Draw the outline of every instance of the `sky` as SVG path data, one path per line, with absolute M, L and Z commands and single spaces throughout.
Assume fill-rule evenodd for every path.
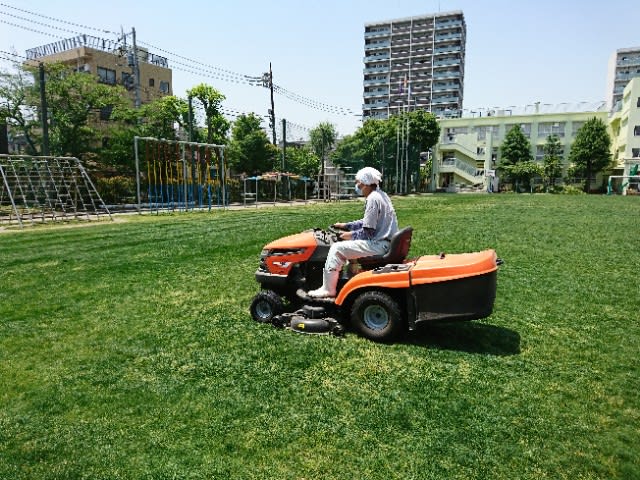
M 274 97 L 277 120 L 287 118 L 287 140 L 304 138 L 310 129 L 322 122 L 332 122 L 340 136 L 351 134 L 361 125 L 363 87 L 364 23 L 449 11 L 463 11 L 467 27 L 467 33 L 463 105 L 465 109 L 522 107 L 533 104 L 594 103 L 606 100 L 607 69 L 610 57 L 618 48 L 640 47 L 640 3 L 636 0 L 538 0 L 534 1 L 498 0 L 325 0 L 319 1 L 285 0 L 262 1 L 246 0 L 185 0 L 178 2 L 115 0 L 104 1 L 56 0 L 0 0 L 0 57 L 7 57 L 4 51 L 25 55 L 25 50 L 84 33 L 113 40 L 122 32 L 129 32 L 135 28 L 139 45 L 167 58 L 173 71 L 173 93 L 184 98 L 186 90 L 202 83 L 210 84 L 226 96 L 223 106 L 229 112 L 258 114 L 266 117 L 270 104 L 269 90 L 240 81 L 245 76 L 260 76 L 272 68 L 274 84 L 286 91 Z M 0 68 L 10 68 L 9 62 L 0 59 Z

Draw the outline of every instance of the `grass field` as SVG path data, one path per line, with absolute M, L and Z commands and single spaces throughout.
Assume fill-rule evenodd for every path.
M 45 227 L 0 233 L 0 478 L 7 479 L 588 479 L 640 478 L 640 254 L 640 199 L 631 197 L 519 195 L 439 195 L 394 199 L 400 223 L 415 228 L 410 256 L 495 248 L 506 263 L 500 269 L 494 315 L 482 321 L 425 326 L 394 345 L 375 344 L 348 332 L 345 338 L 301 335 L 252 322 L 247 309 L 258 287 L 253 277 L 262 245 L 282 235 L 360 217 L 362 204 L 352 203 L 189 214 L 134 216 L 79 228 Z

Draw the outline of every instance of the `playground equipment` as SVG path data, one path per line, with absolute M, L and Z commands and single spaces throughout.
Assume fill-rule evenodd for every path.
M 307 202 L 307 183 L 311 180 L 307 177 L 297 175 L 289 173 L 271 172 L 259 176 L 247 177 L 243 179 L 244 189 L 242 196 L 244 206 L 252 202 L 257 206 L 260 201 L 260 192 L 259 185 L 266 182 L 273 187 L 268 189 L 273 192 L 273 197 L 264 195 L 263 201 L 276 203 L 278 199 L 278 184 L 281 184 L 281 195 L 284 195 L 284 199 L 290 201 L 295 199 L 292 193 L 293 188 L 297 182 L 304 182 L 304 201 Z
M 2 177 L 2 185 L 0 189 L 0 222 L 17 223 L 22 227 L 28 220 L 32 225 L 36 222 L 82 220 L 92 220 L 104 215 L 111 219 L 111 215 L 82 164 L 77 158 L 70 157 L 11 155 L 0 155 L 0 173 Z
M 224 152 L 225 147 L 221 145 L 159 139 L 151 137 L 135 137 L 134 141 L 136 169 L 137 206 L 139 212 L 145 205 L 150 211 L 169 210 L 188 210 L 218 207 L 225 208 L 229 204 L 228 173 Z
M 640 193 L 640 164 L 635 164 L 630 169 L 628 175 L 621 175 L 617 176 L 615 175 L 609 176 L 607 190 L 607 194 L 610 195 L 615 193 L 627 195 L 631 189 L 636 193 Z

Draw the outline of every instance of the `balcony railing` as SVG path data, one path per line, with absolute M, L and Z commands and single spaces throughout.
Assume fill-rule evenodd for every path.
M 388 28 L 384 29 L 381 29 L 381 30 L 365 32 L 364 38 L 370 38 L 374 37 L 383 36 L 389 35 L 392 31 Z
M 121 47 L 121 43 L 85 34 L 74 37 L 62 40 L 30 49 L 26 50 L 26 56 L 28 60 L 35 60 L 41 57 L 52 55 L 82 47 L 86 47 L 110 53 L 118 52 Z M 148 63 L 166 68 L 169 68 L 167 58 L 155 54 L 149 53 L 145 50 L 138 48 L 138 57 L 141 62 Z

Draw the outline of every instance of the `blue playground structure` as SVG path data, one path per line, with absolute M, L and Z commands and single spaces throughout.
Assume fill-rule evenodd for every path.
M 185 210 L 223 208 L 229 205 L 228 171 L 225 161 L 225 147 L 221 145 L 159 139 L 151 137 L 135 137 L 134 142 L 136 169 L 137 210 L 147 209 L 151 211 L 170 210 Z

